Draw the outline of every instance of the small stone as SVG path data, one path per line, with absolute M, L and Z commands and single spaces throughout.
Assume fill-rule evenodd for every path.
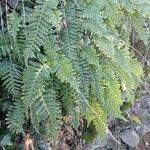
M 146 103 L 148 104 L 149 108 L 150 106 L 150 101 Z
M 139 142 L 139 138 L 138 134 L 134 131 L 130 130 L 126 130 L 123 132 L 123 136 L 122 134 L 121 138 L 123 141 L 124 142 L 130 146 L 132 147 L 136 147 L 137 146 Z
M 146 144 L 144 145 L 149 146 L 149 143 L 147 142 L 144 143 Z

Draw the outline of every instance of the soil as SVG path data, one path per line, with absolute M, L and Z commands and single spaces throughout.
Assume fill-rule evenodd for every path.
M 150 132 L 147 132 L 140 140 L 140 141 L 136 149 L 137 150 L 150 150 Z

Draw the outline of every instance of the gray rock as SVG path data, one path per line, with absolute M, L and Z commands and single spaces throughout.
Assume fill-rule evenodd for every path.
M 139 142 L 139 137 L 137 133 L 133 130 L 125 130 L 122 134 L 121 138 L 123 141 L 124 142 L 130 146 L 132 147 L 136 147 Z

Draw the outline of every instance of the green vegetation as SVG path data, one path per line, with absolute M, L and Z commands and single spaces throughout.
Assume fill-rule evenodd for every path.
M 34 0 L 30 1 L 21 1 L 16 5 L 15 9 L 9 9 L 5 5 L 1 5 L 1 11 L 0 56 L 0 70 L 1 94 L 0 107 L 6 114 L 7 127 L 14 133 L 19 134 L 28 131 L 43 135 L 43 137 L 47 136 L 54 140 L 56 139 L 63 123 L 62 118 L 67 115 L 70 119 L 70 122 L 74 129 L 78 130 L 82 117 L 87 121 L 87 125 L 94 126 L 98 134 L 103 138 L 109 131 L 107 125 L 107 117 L 115 117 L 123 119 L 122 112 L 120 108 L 124 101 L 130 102 L 134 102 L 135 90 L 139 85 L 142 72 L 142 68 L 140 64 L 134 56 L 134 52 L 131 45 L 130 36 L 133 29 L 137 33 L 139 38 L 147 45 L 148 41 L 148 31 L 146 27 L 146 20 L 150 15 L 150 0 L 144 0 L 68 0 L 64 1 L 52 0 Z

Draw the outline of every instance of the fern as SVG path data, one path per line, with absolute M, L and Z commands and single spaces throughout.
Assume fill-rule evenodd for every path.
M 62 58 L 59 63 L 59 68 L 56 74 L 58 76 L 58 80 L 59 79 L 63 82 L 65 82 L 70 83 L 73 87 L 74 85 L 75 79 L 74 75 L 74 71 L 69 61 L 70 60 L 66 58 Z
M 60 114 L 60 109 L 58 103 L 56 103 L 56 95 L 54 90 L 48 90 L 45 92 L 39 91 L 39 98 L 34 100 L 32 105 L 31 108 L 31 112 L 33 108 L 35 112 L 35 114 L 38 116 L 35 116 L 39 118 L 39 121 L 46 121 L 46 129 L 47 135 L 49 135 L 54 138 L 55 137 L 58 135 L 59 124 L 60 121 L 59 121 L 61 117 Z M 33 123 L 34 121 L 34 114 L 31 119 Z
M 77 39 L 78 41 L 77 37 L 78 35 L 77 26 L 78 28 L 77 23 L 77 18 L 76 14 L 77 12 L 75 3 L 72 0 L 65 5 L 67 6 L 63 6 L 62 4 L 62 11 L 64 22 L 64 27 L 62 31 L 62 35 L 63 49 L 64 53 L 71 61 L 71 62 L 74 66 L 75 68 L 75 63 L 76 63 L 78 58 L 77 53 L 77 49 L 76 51 L 77 45 Z
M 16 102 L 15 102 L 13 106 L 12 105 L 7 115 L 6 121 L 7 119 L 8 128 L 13 132 L 18 133 L 16 134 L 20 133 L 24 133 L 23 124 L 24 126 L 25 121 L 24 108 L 22 102 L 18 102 L 20 101 Z
M 79 86 L 77 90 L 76 101 L 77 104 L 77 108 L 75 108 L 79 111 L 80 110 L 81 112 L 87 110 L 87 105 L 85 99 L 88 99 L 89 97 L 90 88 L 91 84 L 90 82 L 91 78 L 90 67 L 88 65 L 86 60 L 81 56 L 80 55 L 79 68 L 80 66 L 79 71 L 78 78 L 79 82 Z M 79 93 L 78 91 L 79 89 Z
M 85 114 L 85 116 L 88 122 L 89 125 L 90 122 L 94 122 L 92 123 L 94 124 L 97 131 L 101 137 L 102 138 L 104 138 L 106 134 L 107 129 L 106 122 L 106 118 L 105 114 L 101 108 L 100 107 L 98 103 L 94 102 L 93 101 L 90 105 L 90 107 L 95 111 L 93 112 L 92 110 Z
M 8 45 L 9 45 L 9 41 L 7 39 L 6 41 L 6 36 L 2 33 L 0 36 L 0 47 L 1 45 L 0 50 L 0 60 L 3 58 L 8 57 L 8 56 L 11 52 L 11 51 Z
M 18 14 L 14 12 L 15 13 L 10 13 L 8 17 L 8 25 L 7 23 L 8 27 L 8 31 L 10 36 L 12 36 L 12 39 L 16 39 L 17 33 L 19 31 L 19 27 L 21 26 L 20 22 L 21 24 L 21 19 L 19 15 Z
M 130 20 L 131 18 L 131 22 L 133 26 L 139 35 L 139 36 L 147 46 L 148 43 L 149 31 L 147 28 L 148 27 L 144 27 L 146 26 L 145 20 L 142 18 L 141 17 L 143 16 L 138 15 L 136 13 L 132 16 L 131 16 Z
M 142 68 L 140 64 L 133 54 L 131 46 L 130 34 L 134 29 L 138 34 L 138 38 L 144 42 L 147 47 L 148 35 L 145 19 L 149 16 L 145 12 L 144 6 L 150 6 L 149 1 L 117 0 L 104 1 L 96 0 L 68 0 L 64 1 L 52 0 L 37 0 L 32 3 L 24 2 L 19 2 L 15 10 L 6 15 L 4 11 L 0 10 L 1 22 L 0 31 L 0 80 L 4 89 L 10 97 L 13 104 L 7 114 L 7 119 L 8 128 L 13 132 L 18 133 L 24 133 L 29 125 L 31 132 L 34 131 L 44 136 L 45 134 L 51 138 L 56 140 L 63 122 L 63 117 L 67 117 L 72 127 L 77 130 L 80 125 L 80 120 L 84 117 L 90 126 L 94 126 L 98 133 L 102 136 L 108 132 L 107 123 L 107 117 L 118 117 L 123 119 L 120 107 L 124 101 L 129 101 L 134 102 L 135 96 L 135 91 L 141 80 L 140 78 L 143 73 Z
M 70 88 L 66 85 L 65 84 L 62 90 L 62 94 L 63 96 L 62 101 L 63 99 L 63 104 L 65 112 L 64 114 L 67 115 L 69 114 L 71 125 L 76 129 L 78 129 L 79 123 L 77 120 L 79 120 L 79 116 L 80 117 L 78 113 L 78 110 L 74 109 L 76 108 L 76 102 L 75 104 L 76 98 L 76 96 L 74 91 L 70 86 Z
M 100 38 L 99 37 L 95 37 L 93 40 L 96 46 L 97 47 L 108 57 L 114 60 L 116 59 L 114 57 L 115 53 L 114 46 L 113 42 L 109 40 L 109 39 L 104 37 Z
M 58 1 L 52 0 L 37 0 L 37 5 L 36 5 L 31 19 L 30 20 L 29 24 L 28 29 L 26 48 L 24 52 L 25 60 L 26 64 L 28 64 L 28 59 L 30 58 L 34 58 L 36 53 L 39 52 L 40 52 L 40 46 L 42 46 L 46 43 L 45 42 L 47 36 L 48 30 L 52 23 L 53 26 L 58 26 L 60 19 L 59 20 L 60 14 L 60 13 L 56 12 L 59 10 L 56 10 L 58 3 Z M 56 17 L 59 19 L 57 23 L 56 18 Z
M 22 67 L 17 64 L 16 64 L 12 62 L 6 61 L 4 61 L 0 63 L 0 76 L 3 81 L 3 84 L 10 94 L 12 94 L 13 97 L 18 97 L 21 91 L 22 79 Z
M 32 65 L 29 66 L 28 69 L 25 70 L 23 78 L 24 83 L 25 83 L 23 87 L 24 95 L 23 100 L 24 98 L 25 104 L 28 106 L 26 107 L 31 106 L 29 105 L 34 102 L 31 100 L 36 98 L 34 97 L 36 97 L 38 93 L 38 89 L 43 89 L 46 85 L 46 81 L 48 81 L 50 76 L 50 69 L 48 65 L 46 64 L 41 64 L 34 62 L 33 61 Z
M 90 46 L 88 47 L 87 47 L 83 50 L 83 54 L 82 54 L 84 58 L 88 61 L 89 64 L 92 64 L 96 66 L 99 66 L 99 59 L 95 49 L 93 48 L 95 47 Z

